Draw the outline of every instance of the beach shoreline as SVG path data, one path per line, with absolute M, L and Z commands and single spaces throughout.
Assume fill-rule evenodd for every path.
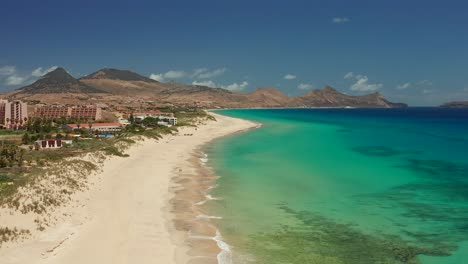
M 29 239 L 10 243 L 0 248 L 0 257 L 3 263 L 152 263 L 217 263 L 219 245 L 215 243 L 218 249 L 208 262 L 199 256 L 202 241 L 194 242 L 187 231 L 193 229 L 181 228 L 182 217 L 186 211 L 183 202 L 178 201 L 180 194 L 187 186 L 182 183 L 180 178 L 199 172 L 193 161 L 198 157 L 200 147 L 215 139 L 257 127 L 257 123 L 211 113 L 218 121 L 207 121 L 199 127 L 181 127 L 177 135 L 168 135 L 157 141 L 147 139 L 136 144 L 126 151 L 130 157 L 113 157 L 103 162 L 102 169 L 90 177 L 88 190 L 73 195 L 72 201 L 63 208 L 54 212 L 60 219 L 53 225 L 40 232 L 34 232 Z M 13 214 L 9 216 L 11 222 L 17 217 Z M 18 215 L 17 219 L 28 218 L 24 215 Z M 187 220 L 194 215 L 186 214 Z M 193 199 L 192 204 L 200 201 Z M 213 247 L 211 242 L 208 248 Z

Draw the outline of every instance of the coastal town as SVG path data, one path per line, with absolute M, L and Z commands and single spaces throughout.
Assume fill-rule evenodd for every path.
M 21 142 L 23 146 L 32 144 L 36 150 L 60 148 L 72 144 L 73 140 L 99 138 L 107 138 L 122 134 L 127 131 L 126 126 L 134 128 L 139 125 L 141 129 L 151 129 L 155 127 L 165 127 L 169 128 L 177 125 L 177 118 L 171 113 L 153 109 L 112 109 L 104 105 L 60 105 L 56 104 L 50 105 L 43 104 L 29 105 L 25 102 L 18 100 L 9 101 L 5 99 L 0 99 L 0 132 L 1 136 L 0 140 L 4 143 L 14 143 Z

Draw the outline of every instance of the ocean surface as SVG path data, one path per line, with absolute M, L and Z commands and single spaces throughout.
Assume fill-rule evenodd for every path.
M 285 109 L 263 110 L 224 110 L 217 113 L 262 122 L 261 128 L 221 139 L 207 146 L 208 164 L 220 178 L 211 193 L 215 200 L 210 200 L 206 205 L 211 214 L 223 219 L 212 218 L 232 253 L 225 262 L 246 263 L 388 264 L 393 263 L 453 264 L 468 263 L 468 109 L 408 108 L 404 109 Z

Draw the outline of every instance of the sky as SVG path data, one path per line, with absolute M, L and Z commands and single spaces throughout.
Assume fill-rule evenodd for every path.
M 89 0 L 71 1 L 2 0 L 0 4 L 0 91 L 12 90 L 31 83 L 59 65 L 76 77 L 80 77 L 105 67 L 131 70 L 163 82 L 172 81 L 190 84 L 201 84 L 246 93 L 261 87 L 272 86 L 291 96 L 300 94 L 329 85 L 347 94 L 357 95 L 379 91 L 391 100 L 417 106 L 438 105 L 451 100 L 468 100 L 468 1 L 373 0 L 279 1 L 232 0 L 148 1 Z

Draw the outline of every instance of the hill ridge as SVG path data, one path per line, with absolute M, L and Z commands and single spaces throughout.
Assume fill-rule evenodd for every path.
M 172 82 L 166 83 L 161 83 L 139 74 L 131 71 L 108 68 L 101 69 L 79 79 L 73 77 L 62 68 L 58 68 L 44 76 L 31 85 L 18 89 L 18 94 L 54 94 L 73 93 L 89 95 L 95 93 L 107 93 L 114 96 L 139 98 L 178 105 L 197 105 L 207 107 L 247 108 L 252 107 L 380 107 L 384 108 L 397 107 L 406 107 L 405 104 L 393 103 L 385 99 L 383 95 L 377 92 L 364 95 L 347 95 L 328 85 L 321 89 L 315 89 L 301 95 L 290 97 L 273 87 L 262 87 L 250 92 L 244 93 L 235 92 L 221 88 L 215 88 L 199 85 L 189 85 Z

